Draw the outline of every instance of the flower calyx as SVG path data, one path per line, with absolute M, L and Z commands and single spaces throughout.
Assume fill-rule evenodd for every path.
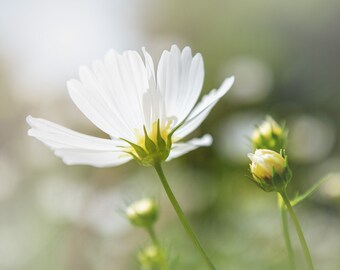
M 130 154 L 138 163 L 144 166 L 153 166 L 162 162 L 166 160 L 169 155 L 171 149 L 172 143 L 172 139 L 173 131 L 168 133 L 166 129 L 162 132 L 160 128 L 160 124 L 159 120 L 154 123 L 152 132 L 149 135 L 144 125 L 143 128 L 144 136 L 140 136 L 140 143 L 136 144 L 131 142 L 124 139 L 123 140 L 129 143 L 131 147 L 130 151 L 126 151 L 126 153 Z

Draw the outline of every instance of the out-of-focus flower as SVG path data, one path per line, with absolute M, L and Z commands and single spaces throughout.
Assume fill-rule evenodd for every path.
M 159 247 L 155 245 L 152 245 L 140 251 L 138 255 L 138 259 L 142 269 L 144 270 L 159 269 L 165 270 L 166 268 L 164 267 L 165 259 L 165 254 L 163 250 Z
M 272 89 L 274 78 L 273 71 L 269 65 L 265 62 L 263 58 L 261 59 L 248 55 L 240 55 L 232 58 L 222 65 L 218 73 L 223 79 L 225 74 L 233 73 L 238 79 L 233 88 L 234 90 L 230 93 L 229 98 L 233 103 L 240 104 L 255 104 L 260 102 L 266 99 L 270 93 Z
M 212 142 L 211 135 L 206 135 L 201 138 L 195 138 L 187 142 L 179 142 L 196 129 L 202 122 L 217 102 L 230 88 L 234 81 L 233 77 L 226 79 L 218 90 L 213 90 L 208 94 L 195 106 L 200 95 L 204 77 L 203 59 L 199 53 L 193 56 L 189 47 L 185 47 L 182 52 L 174 44 L 169 51 L 164 51 L 159 62 L 156 76 L 152 57 L 143 49 L 145 63 L 136 51 L 126 51 L 120 54 L 110 49 L 103 62 L 98 60 L 93 63 L 92 69 L 82 66 L 79 71 L 80 80 L 70 80 L 67 84 L 70 95 L 73 101 L 89 120 L 106 133 L 110 135 L 111 139 L 105 139 L 88 136 L 71 130 L 48 121 L 28 116 L 27 121 L 31 127 L 29 135 L 37 138 L 51 148 L 57 156 L 61 157 L 66 164 L 85 164 L 99 167 L 116 166 L 124 163 L 134 158 L 144 165 L 151 165 L 180 156 L 201 146 L 209 146 Z
M 249 152 L 248 156 L 251 161 L 250 169 L 254 182 L 259 186 L 266 191 L 281 190 L 286 186 L 291 179 L 291 172 L 288 166 L 287 162 L 287 158 L 283 152 L 279 153 L 268 149 L 257 149 L 254 154 Z
M 290 149 L 289 151 L 291 159 L 300 163 L 316 163 L 325 160 L 329 156 L 335 148 L 337 137 L 336 125 L 328 116 L 322 115 L 308 115 L 304 114 L 302 115 L 298 115 L 291 119 L 290 123 L 289 144 Z
M 127 216 L 130 221 L 134 226 L 141 227 L 150 228 L 156 221 L 158 217 L 158 208 L 155 201 L 154 200 L 149 198 L 146 198 L 141 200 L 134 203 L 127 208 L 126 213 Z
M 254 149 L 268 149 L 273 150 L 278 152 L 286 146 L 287 136 L 287 131 L 283 125 L 279 125 L 271 116 L 267 116 L 265 121 L 262 122 L 262 124 L 255 128 L 252 135 L 252 144 Z

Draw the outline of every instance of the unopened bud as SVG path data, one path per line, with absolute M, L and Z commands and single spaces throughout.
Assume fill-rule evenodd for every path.
M 287 161 L 287 157 L 282 150 L 280 154 L 274 151 L 267 149 L 257 149 L 254 154 L 252 153 L 248 154 L 249 159 L 252 161 L 250 165 L 250 169 L 254 182 L 259 186 L 266 191 L 280 190 L 287 185 L 291 178 L 291 172 L 288 166 Z
M 158 208 L 155 201 L 154 200 L 149 198 L 146 198 L 141 200 L 134 203 L 127 208 L 126 213 L 127 216 L 130 221 L 134 226 L 147 228 L 152 226 L 156 221 L 158 217 Z
M 155 245 L 151 245 L 144 249 L 139 252 L 138 257 L 139 262 L 143 270 L 150 269 L 163 269 L 162 266 L 164 264 L 165 260 L 165 254 L 163 250 L 159 247 Z
M 268 149 L 276 151 L 281 151 L 279 150 L 285 148 L 287 139 L 287 130 L 283 126 L 278 124 L 271 116 L 267 116 L 265 121 L 259 126 L 254 129 L 252 136 L 252 144 L 254 149 Z

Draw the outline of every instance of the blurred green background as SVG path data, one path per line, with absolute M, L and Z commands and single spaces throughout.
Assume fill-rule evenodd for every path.
M 219 86 L 225 77 L 235 75 L 236 81 L 231 91 L 218 103 L 205 122 L 194 135 L 210 133 L 214 136 L 214 146 L 197 150 L 166 164 L 164 168 L 173 189 L 198 235 L 218 269 L 236 269 L 271 270 L 288 269 L 287 256 L 282 235 L 276 194 L 263 192 L 247 179 L 248 169 L 247 153 L 251 151 L 249 140 L 254 125 L 260 123 L 268 113 L 279 121 L 285 120 L 290 130 L 288 152 L 295 177 L 289 188 L 290 194 L 305 190 L 330 171 L 335 173 L 312 197 L 296 208 L 317 269 L 340 270 L 340 89 L 339 84 L 340 60 L 340 2 L 328 0 L 274 1 L 267 0 L 249 1 L 178 1 L 111 1 L 107 0 L 89 1 L 0 0 L 0 269 L 7 270 L 80 270 L 138 269 L 136 253 L 149 242 L 146 232 L 134 228 L 124 219 L 123 211 L 129 203 L 145 196 L 155 196 L 160 203 L 161 213 L 156 230 L 169 255 L 173 269 L 206 269 L 201 259 L 186 236 L 173 211 L 154 172 L 133 162 L 116 168 L 99 169 L 85 166 L 66 166 L 37 140 L 28 137 L 25 117 L 30 114 L 51 120 L 86 134 L 104 136 L 75 107 L 68 96 L 65 81 L 77 77 L 78 66 L 102 57 L 110 47 L 119 50 L 147 48 L 157 62 L 162 51 L 175 43 L 182 47 L 188 45 L 196 52 L 202 53 L 205 63 L 205 75 L 204 93 Z M 299 244 L 292 229 L 293 244 L 300 270 L 304 263 Z

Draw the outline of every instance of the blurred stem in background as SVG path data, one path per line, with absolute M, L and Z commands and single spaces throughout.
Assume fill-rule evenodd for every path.
M 281 191 L 279 191 L 279 192 L 285 204 L 293 222 L 295 226 L 303 251 L 308 267 L 309 270 L 314 270 L 314 266 L 313 265 L 311 256 L 302 230 L 296 215 L 291 205 L 290 201 L 288 197 L 285 189 Z
M 147 230 L 149 234 L 152 241 L 152 243 L 157 249 L 161 253 L 159 257 L 160 270 L 169 270 L 166 260 L 165 255 L 162 251 L 162 249 L 160 245 L 156 234 L 153 227 L 148 227 Z
M 159 242 L 153 227 L 149 227 L 148 229 L 147 227 L 147 230 L 154 245 L 159 246 Z
M 296 270 L 295 262 L 293 252 L 291 241 L 289 233 L 288 223 L 286 210 L 285 207 L 285 206 L 279 194 L 278 198 L 281 215 L 282 225 L 285 243 L 287 249 L 289 261 L 289 265 L 291 270 Z
M 216 270 L 216 269 L 207 255 L 201 244 L 193 231 L 182 210 L 169 185 L 167 180 L 164 174 L 162 167 L 160 163 L 156 163 L 154 166 L 161 181 L 167 195 L 174 208 L 175 211 L 178 217 L 189 237 L 193 243 L 196 248 L 199 252 L 205 261 L 210 270 Z

